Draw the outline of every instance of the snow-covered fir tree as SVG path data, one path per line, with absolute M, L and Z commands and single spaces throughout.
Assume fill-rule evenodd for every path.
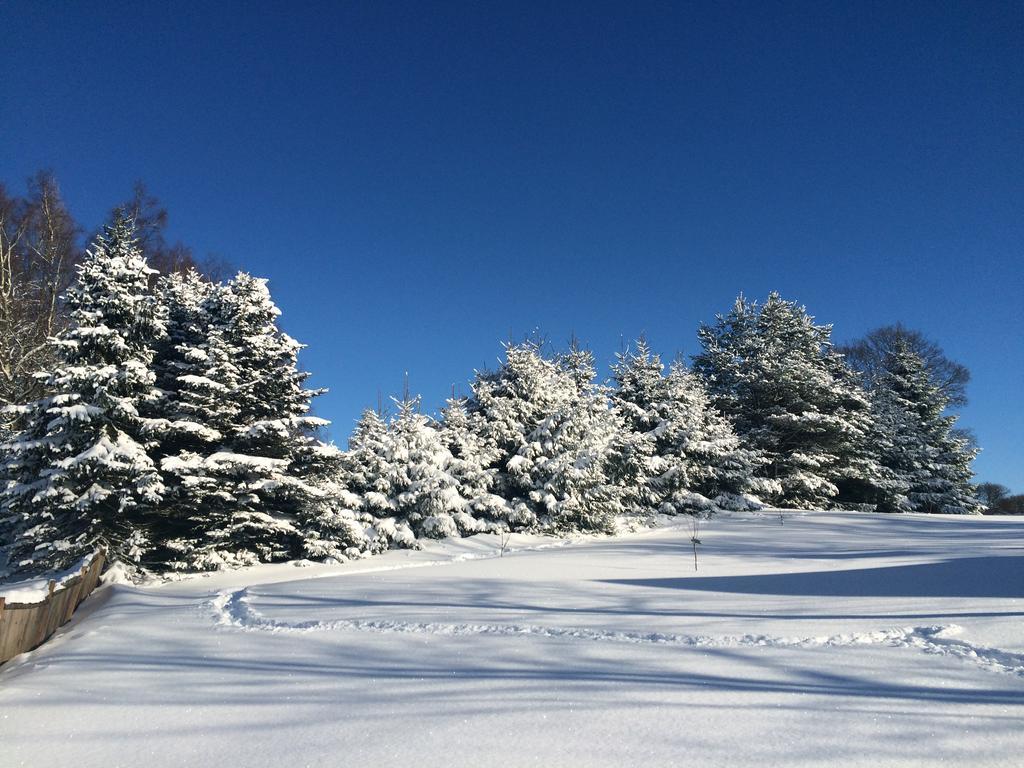
M 159 441 L 151 453 L 158 466 L 167 457 L 187 458 L 196 457 L 213 452 L 209 447 L 219 444 L 234 422 L 231 400 L 227 398 L 231 384 L 218 381 L 211 355 L 216 352 L 207 341 L 212 327 L 208 307 L 220 289 L 193 271 L 186 274 L 171 274 L 158 281 L 158 294 L 167 312 L 167 333 L 158 345 L 153 365 L 160 397 L 157 405 Z M 205 477 L 197 465 L 185 463 L 175 473 L 164 472 L 165 488 L 160 514 L 155 522 L 154 538 L 156 545 L 147 561 L 150 566 L 174 559 L 173 548 L 169 551 L 166 545 L 193 534 L 202 494 L 214 492 L 212 479 Z M 198 471 L 188 472 L 190 466 Z
M 450 471 L 458 485 L 460 494 L 468 503 L 467 511 L 489 529 L 500 529 L 504 526 L 509 504 L 494 492 L 497 471 L 493 466 L 496 457 L 492 448 L 484 437 L 482 418 L 479 413 L 469 413 L 466 399 L 451 397 L 441 411 L 441 422 L 439 426 L 439 437 L 452 456 Z
M 287 459 L 278 455 L 248 457 L 232 449 L 237 433 L 253 414 L 246 390 L 247 377 L 261 374 L 242 370 L 229 326 L 248 311 L 224 286 L 204 286 L 200 280 L 173 277 L 165 281 L 164 290 L 172 318 L 170 340 L 157 362 L 160 384 L 165 396 L 163 414 L 169 423 L 168 438 L 160 463 L 169 490 L 165 518 L 168 525 L 166 564 L 177 569 L 205 570 L 249 564 L 264 559 L 282 559 L 296 553 L 298 535 L 289 518 L 279 518 L 259 508 L 260 496 L 237 489 L 247 483 L 272 483 L 268 477 L 284 470 Z
M 512 528 L 528 528 L 539 524 L 561 529 L 612 530 L 615 516 L 623 511 L 622 486 L 614 482 L 611 476 L 622 431 L 602 392 L 593 385 L 592 361 L 575 352 L 556 361 L 544 356 L 536 342 L 506 346 L 506 358 L 497 371 L 478 373 L 472 384 L 472 395 L 466 404 L 470 414 L 478 414 L 485 443 L 493 453 L 497 492 L 509 502 L 505 523 Z
M 343 514 L 350 500 L 334 486 L 316 482 L 330 476 L 340 459 L 318 441 L 314 431 L 326 422 L 309 416 L 310 403 L 319 392 L 303 387 L 308 374 L 298 369 L 297 355 L 302 346 L 278 329 L 278 311 L 263 280 L 241 273 L 225 286 L 213 287 L 198 304 L 196 323 L 202 337 L 173 346 L 160 362 L 166 396 L 166 418 L 173 426 L 177 450 L 162 457 L 160 463 L 169 490 L 168 518 L 176 522 L 181 535 L 167 541 L 168 564 L 178 569 L 203 570 L 283 560 L 326 550 L 324 536 L 331 529 L 353 541 L 337 540 L 334 554 L 362 546 L 352 514 Z M 306 547 L 305 528 L 311 528 L 313 540 Z M 193 294 L 195 286 L 177 289 Z
M 306 483 L 306 494 L 296 509 L 297 524 L 301 534 L 303 556 L 317 560 L 332 559 L 338 561 L 362 557 L 371 547 L 372 541 L 368 534 L 373 519 L 361 510 L 361 499 L 341 482 L 343 454 L 334 444 L 326 444 L 316 439 L 309 439 L 305 445 L 297 448 L 291 467 L 292 471 Z
M 390 512 L 390 489 L 387 483 L 388 429 L 387 423 L 379 411 L 367 408 L 361 415 L 348 441 L 348 450 L 344 452 L 341 461 L 340 480 L 349 491 L 358 495 L 364 508 L 378 517 L 387 517 Z
M 152 366 L 155 344 L 165 335 L 165 314 L 150 288 L 152 273 L 136 244 L 133 222 L 123 216 L 107 227 L 77 269 L 77 279 L 64 296 L 69 312 L 69 326 L 53 340 L 57 362 L 53 370 L 39 372 L 48 396 L 16 408 L 22 428 L 0 449 L 8 482 L 0 498 L 0 511 L 11 533 L 9 560 L 17 574 L 64 569 L 102 545 L 110 558 L 133 566 L 150 546 L 149 529 L 165 489 L 148 452 L 154 438 L 153 420 L 147 416 L 158 398 Z
M 698 334 L 703 351 L 694 358 L 694 370 L 703 377 L 717 407 L 730 419 L 742 441 L 765 459 L 756 474 L 763 480 L 758 494 L 775 504 L 807 508 L 832 506 L 836 500 L 860 500 L 878 472 L 866 442 L 872 422 L 868 397 L 831 345 L 831 326 L 816 325 L 805 309 L 773 292 L 763 306 L 740 297 L 728 315 L 718 317 L 715 325 L 702 325 Z
M 756 485 L 753 474 L 758 463 L 754 454 L 740 445 L 740 441 L 728 420 L 714 408 L 702 381 L 679 362 L 672 365 L 666 377 L 660 356 L 651 353 L 645 340 L 639 339 L 633 350 L 618 354 L 613 373 L 616 386 L 612 393 L 613 404 L 621 414 L 628 430 L 636 435 L 635 445 L 644 456 L 642 478 L 635 486 L 642 502 L 651 508 L 670 514 L 706 510 L 714 504 L 733 505 L 750 503 L 742 496 Z
M 621 428 L 613 413 L 597 397 L 586 397 L 569 403 L 545 419 L 529 435 L 517 455 L 508 464 L 510 473 L 520 488 L 525 501 L 531 504 L 541 523 L 557 531 L 585 531 L 614 532 L 617 516 L 625 512 L 625 487 L 612 478 L 612 468 L 619 458 Z
M 440 538 L 478 532 L 486 527 L 470 514 L 469 500 L 462 495 L 462 488 L 455 474 L 457 462 L 443 440 L 437 424 L 420 411 L 420 398 L 406 398 L 396 402 L 397 412 L 389 427 L 386 481 L 391 493 L 391 505 L 397 517 L 408 525 L 419 537 Z
M 505 359 L 495 371 L 478 371 L 471 384 L 471 393 L 465 407 L 478 426 L 485 447 L 491 457 L 490 468 L 494 469 L 495 492 L 509 502 L 504 522 L 512 529 L 524 529 L 537 526 L 538 520 L 532 505 L 524 501 L 522 490 L 509 466 L 527 440 L 527 436 L 572 396 L 572 383 L 553 362 L 543 356 L 537 342 L 505 345 Z
M 470 419 L 463 409 L 445 409 L 452 422 L 446 426 L 421 413 L 420 398 L 407 397 L 395 401 L 397 412 L 387 423 L 377 411 L 366 410 L 357 424 L 342 460 L 341 482 L 360 499 L 359 509 L 373 521 L 367 532 L 374 550 L 415 546 L 417 538 L 437 538 L 465 535 L 499 527 L 494 521 L 495 510 L 504 509 L 504 501 L 489 492 L 491 472 L 482 467 L 475 449 L 481 445 L 481 439 L 467 430 Z M 456 428 L 457 414 L 461 414 L 466 420 Z M 461 452 L 458 457 L 453 453 L 452 447 Z
M 13 540 L 16 518 L 3 512 L 0 506 L 0 580 L 5 579 L 9 574 L 8 556 L 10 552 L 10 547 Z M 17 432 L 0 421 L 0 446 L 5 446 L 11 442 Z M 6 469 L 7 462 L 0 458 L 0 499 L 2 499 L 2 493 L 8 484 L 8 477 Z M 4 414 L 0 412 L 0 420 L 4 419 Z M 2 406 L 5 411 L 6 406 Z
M 355 507 L 367 523 L 366 536 L 370 550 L 376 552 L 398 547 L 416 547 L 416 535 L 407 522 L 396 517 L 394 499 L 391 437 L 386 420 L 380 410 L 365 409 L 349 438 L 348 449 L 341 456 L 338 482 L 356 497 Z
M 983 506 L 976 495 L 971 464 L 977 452 L 954 429 L 957 416 L 944 414 L 950 401 L 932 380 L 922 358 L 904 341 L 897 341 L 873 379 L 872 395 L 876 419 L 876 448 L 884 482 L 879 506 L 882 511 L 975 514 L 982 512 Z
M 637 435 L 627 429 L 622 415 L 611 406 L 610 387 L 597 383 L 594 355 L 573 336 L 567 351 L 556 356 L 556 362 L 572 379 L 575 394 L 569 410 L 581 437 L 578 444 L 578 454 L 567 474 L 570 488 L 579 500 L 563 506 L 555 520 L 557 527 L 613 531 L 615 517 L 623 514 L 647 516 L 651 510 L 637 505 L 635 495 L 630 491 L 637 486 L 643 475 L 644 445 L 637 445 Z M 570 449 L 563 457 L 573 455 Z

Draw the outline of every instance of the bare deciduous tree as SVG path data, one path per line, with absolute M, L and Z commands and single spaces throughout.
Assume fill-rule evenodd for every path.
M 910 349 L 923 359 L 932 381 L 948 399 L 951 406 L 958 407 L 967 404 L 966 388 L 970 378 L 970 371 L 963 365 L 948 358 L 940 346 L 926 337 L 921 332 L 907 328 L 899 323 L 874 329 L 861 339 L 836 348 L 849 364 L 862 375 L 868 388 L 881 369 L 887 355 L 902 341 L 909 345 Z
M 10 196 L 4 188 L 0 186 L 0 406 L 14 402 L 14 393 L 21 388 L 22 350 L 27 333 L 27 316 L 21 304 L 21 265 L 20 248 L 25 232 L 24 201 Z M 8 420 L 0 416 L 0 428 Z
M 136 181 L 130 198 L 112 210 L 111 215 L 112 220 L 118 212 L 123 212 L 135 221 L 138 243 L 148 264 L 162 274 L 183 273 L 194 270 L 214 282 L 229 278 L 232 270 L 226 261 L 217 257 L 197 259 L 190 247 L 180 242 L 169 243 L 166 236 L 169 219 L 167 210 L 158 198 L 150 193 L 142 181 Z
M 999 514 L 1024 515 L 1024 494 L 1008 496 L 999 500 L 992 511 Z
M 47 340 L 60 329 L 63 319 L 60 297 L 73 278 L 75 264 L 81 256 L 77 243 L 80 229 L 66 208 L 55 179 L 50 172 L 39 172 L 28 181 L 28 194 L 23 198 L 14 197 L 0 189 L 0 404 L 24 402 L 38 396 L 40 384 L 32 374 L 46 366 L 51 350 Z
M 984 482 L 977 485 L 978 498 L 990 509 L 994 509 L 1000 501 L 1006 498 L 1010 495 L 1010 489 L 1001 484 L 990 482 Z

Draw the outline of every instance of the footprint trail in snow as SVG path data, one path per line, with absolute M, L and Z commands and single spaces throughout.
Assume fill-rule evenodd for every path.
M 694 648 L 717 647 L 833 647 L 879 645 L 917 649 L 926 653 L 955 657 L 987 670 L 1024 678 L 1024 655 L 975 645 L 956 636 L 964 630 L 957 624 L 916 627 L 889 628 L 876 631 L 800 638 L 751 634 L 715 636 L 653 632 L 645 633 L 579 628 L 516 624 L 410 622 L 387 620 L 345 620 L 285 622 L 267 618 L 252 606 L 248 588 L 219 592 L 211 603 L 218 625 L 249 631 L 300 633 L 332 631 L 344 631 L 451 636 L 525 636 L 616 643 L 676 646 Z

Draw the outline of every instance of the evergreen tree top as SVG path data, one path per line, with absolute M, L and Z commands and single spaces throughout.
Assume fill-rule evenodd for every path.
M 643 393 L 649 393 L 652 389 L 660 385 L 665 367 L 659 355 L 652 354 L 645 340 L 641 338 L 634 343 L 635 349 L 628 349 L 622 352 L 616 353 L 616 361 L 612 366 L 612 377 L 617 386 L 619 395 L 624 399 L 632 401 Z
M 370 439 L 378 439 L 387 432 L 387 424 L 376 409 L 367 408 L 363 411 L 354 428 L 348 443 L 350 449 L 354 449 L 366 444 Z
M 154 298 L 150 289 L 150 277 L 156 272 L 147 265 L 135 238 L 133 221 L 122 215 L 105 228 L 76 269 L 76 280 L 64 293 L 64 300 L 69 310 L 70 326 L 56 341 L 66 362 L 116 363 L 161 338 L 166 330 L 166 311 Z
M 876 398 L 882 401 L 895 401 L 906 411 L 915 413 L 924 423 L 931 422 L 938 428 L 950 428 L 956 422 L 956 415 L 941 416 L 949 404 L 949 399 L 932 380 L 925 362 L 905 341 L 899 340 L 884 358 L 882 369 L 877 375 L 875 391 Z

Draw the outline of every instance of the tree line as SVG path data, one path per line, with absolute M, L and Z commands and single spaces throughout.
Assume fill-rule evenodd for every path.
M 865 341 L 859 358 L 833 348 L 830 326 L 818 325 L 803 307 L 774 293 L 761 303 L 739 297 L 730 311 L 698 329 L 701 350 L 688 367 L 681 359 L 666 365 L 642 338 L 617 356 L 610 382 L 599 382 L 592 353 L 576 343 L 559 352 L 536 340 L 507 344 L 499 367 L 474 373 L 468 397 L 450 399 L 436 419 L 422 412 L 419 398 L 404 393 L 391 415 L 367 408 L 344 451 L 318 438 L 324 422 L 309 415 L 317 390 L 308 389 L 297 359 L 301 345 L 284 333 L 266 283 L 243 272 L 220 282 L 189 268 L 160 275 L 147 262 L 135 212 L 122 210 L 75 262 L 74 277 L 60 302 L 64 319 L 45 345 L 31 395 L 8 401 L 9 433 L 1 446 L 0 537 L 12 575 L 66 568 L 100 543 L 130 568 L 197 571 L 302 558 L 342 560 L 434 538 L 488 531 L 613 531 L 623 518 L 645 519 L 656 513 L 705 515 L 717 508 L 783 507 L 970 514 L 983 510 L 970 470 L 976 449 L 949 411 L 967 379 L 937 365 L 942 352 L 911 331 Z
M 978 485 L 978 493 L 979 497 L 985 505 L 987 513 L 997 514 L 1024 515 L 1024 494 L 1012 494 L 1009 488 L 999 483 L 985 482 Z
M 62 195 L 57 180 L 51 171 L 39 171 L 28 180 L 24 193 L 16 194 L 0 183 L 0 404 L 22 403 L 40 394 L 40 383 L 34 373 L 53 364 L 55 348 L 47 341 L 66 325 L 67 307 L 61 297 L 74 280 L 76 268 L 84 254 L 83 239 L 86 228 L 73 216 Z M 228 270 L 227 264 L 213 257 L 199 259 L 187 245 L 167 240 L 168 211 L 142 182 L 137 182 L 126 200 L 113 207 L 111 212 L 122 210 L 135 221 L 137 244 L 150 266 L 161 273 L 197 271 L 212 278 L 224 277 Z M 0 428 L 7 422 L 0 417 Z

